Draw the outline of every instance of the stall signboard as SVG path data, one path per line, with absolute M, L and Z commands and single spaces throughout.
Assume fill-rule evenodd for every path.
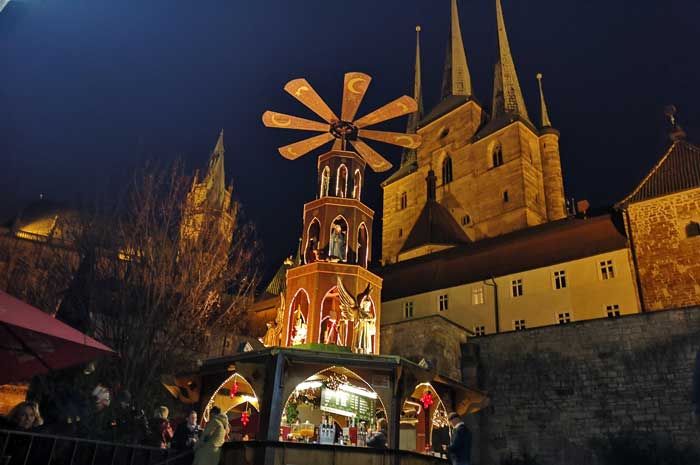
M 371 398 L 354 393 L 340 390 L 334 390 L 324 387 L 321 391 L 321 410 L 340 415 L 350 417 L 356 417 L 360 420 L 369 421 L 373 421 L 375 414 L 375 400 Z

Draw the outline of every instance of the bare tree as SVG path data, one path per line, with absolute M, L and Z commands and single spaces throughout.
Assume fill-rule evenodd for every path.
M 252 226 L 241 222 L 237 204 L 200 208 L 195 212 L 187 201 L 192 179 L 183 175 L 179 163 L 168 169 L 147 168 L 136 177 L 123 201 L 109 211 L 102 211 L 84 220 L 74 244 L 83 259 L 67 299 L 67 312 L 89 318 L 95 336 L 118 352 L 118 359 L 98 365 L 101 375 L 131 392 L 134 399 L 141 404 L 162 388 L 159 381 L 162 374 L 180 371 L 208 351 L 208 336 L 214 331 L 237 332 L 244 328 L 248 308 L 252 301 L 258 278 L 259 251 Z

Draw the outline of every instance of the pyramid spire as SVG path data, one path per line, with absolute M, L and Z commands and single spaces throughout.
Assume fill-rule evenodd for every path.
M 420 35 L 421 27 L 416 25 L 416 52 L 414 78 L 414 86 L 413 97 L 418 104 L 418 110 L 415 112 L 409 115 L 406 133 L 415 134 L 418 128 L 418 125 L 423 116 L 424 108 L 422 94 L 421 65 L 420 42 Z M 407 148 L 403 150 L 402 156 L 401 165 L 414 162 L 416 158 L 416 150 Z
M 208 170 L 204 181 L 206 185 L 207 193 L 207 199 L 212 207 L 219 207 L 223 206 L 226 193 L 224 163 L 224 130 L 222 129 L 214 149 L 210 158 Z
M 445 63 L 442 86 L 441 98 L 444 99 L 452 95 L 472 96 L 472 90 L 471 80 L 466 58 L 461 30 L 457 5 L 457 0 L 451 0 L 451 14 L 450 37 L 448 44 Z
M 541 113 L 541 127 L 551 127 L 552 125 L 548 113 L 544 96 L 542 84 L 542 79 L 543 75 L 541 73 L 537 73 L 536 77 L 538 81 L 540 95 Z
M 497 25 L 499 49 L 499 63 L 496 68 L 496 75 L 494 81 L 493 118 L 506 113 L 516 113 L 525 118 L 529 119 L 517 76 L 509 44 L 503 16 L 502 8 L 500 0 L 496 0 Z M 500 88 L 497 96 L 497 84 L 500 83 Z

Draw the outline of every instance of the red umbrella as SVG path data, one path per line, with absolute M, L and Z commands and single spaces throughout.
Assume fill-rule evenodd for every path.
M 32 306 L 0 290 L 0 357 L 2 368 L 0 372 L 0 384 L 29 379 L 34 375 L 91 361 L 101 355 L 114 352 L 110 348 Z

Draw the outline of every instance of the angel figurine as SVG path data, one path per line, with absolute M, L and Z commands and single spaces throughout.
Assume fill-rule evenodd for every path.
M 267 330 L 261 341 L 266 347 L 270 347 L 279 346 L 281 342 L 281 338 L 283 327 L 283 323 L 285 307 L 285 297 L 284 293 L 280 293 L 280 304 L 277 309 L 277 313 L 274 322 L 266 322 Z
M 366 289 L 354 298 L 345 287 L 340 277 L 337 277 L 337 286 L 339 294 L 341 314 L 342 331 L 338 331 L 342 334 L 346 334 L 348 324 L 352 324 L 352 339 L 351 348 L 353 352 L 360 353 L 372 353 L 371 329 L 374 327 L 374 317 L 372 313 L 370 295 L 372 288 L 371 284 L 368 284 Z

